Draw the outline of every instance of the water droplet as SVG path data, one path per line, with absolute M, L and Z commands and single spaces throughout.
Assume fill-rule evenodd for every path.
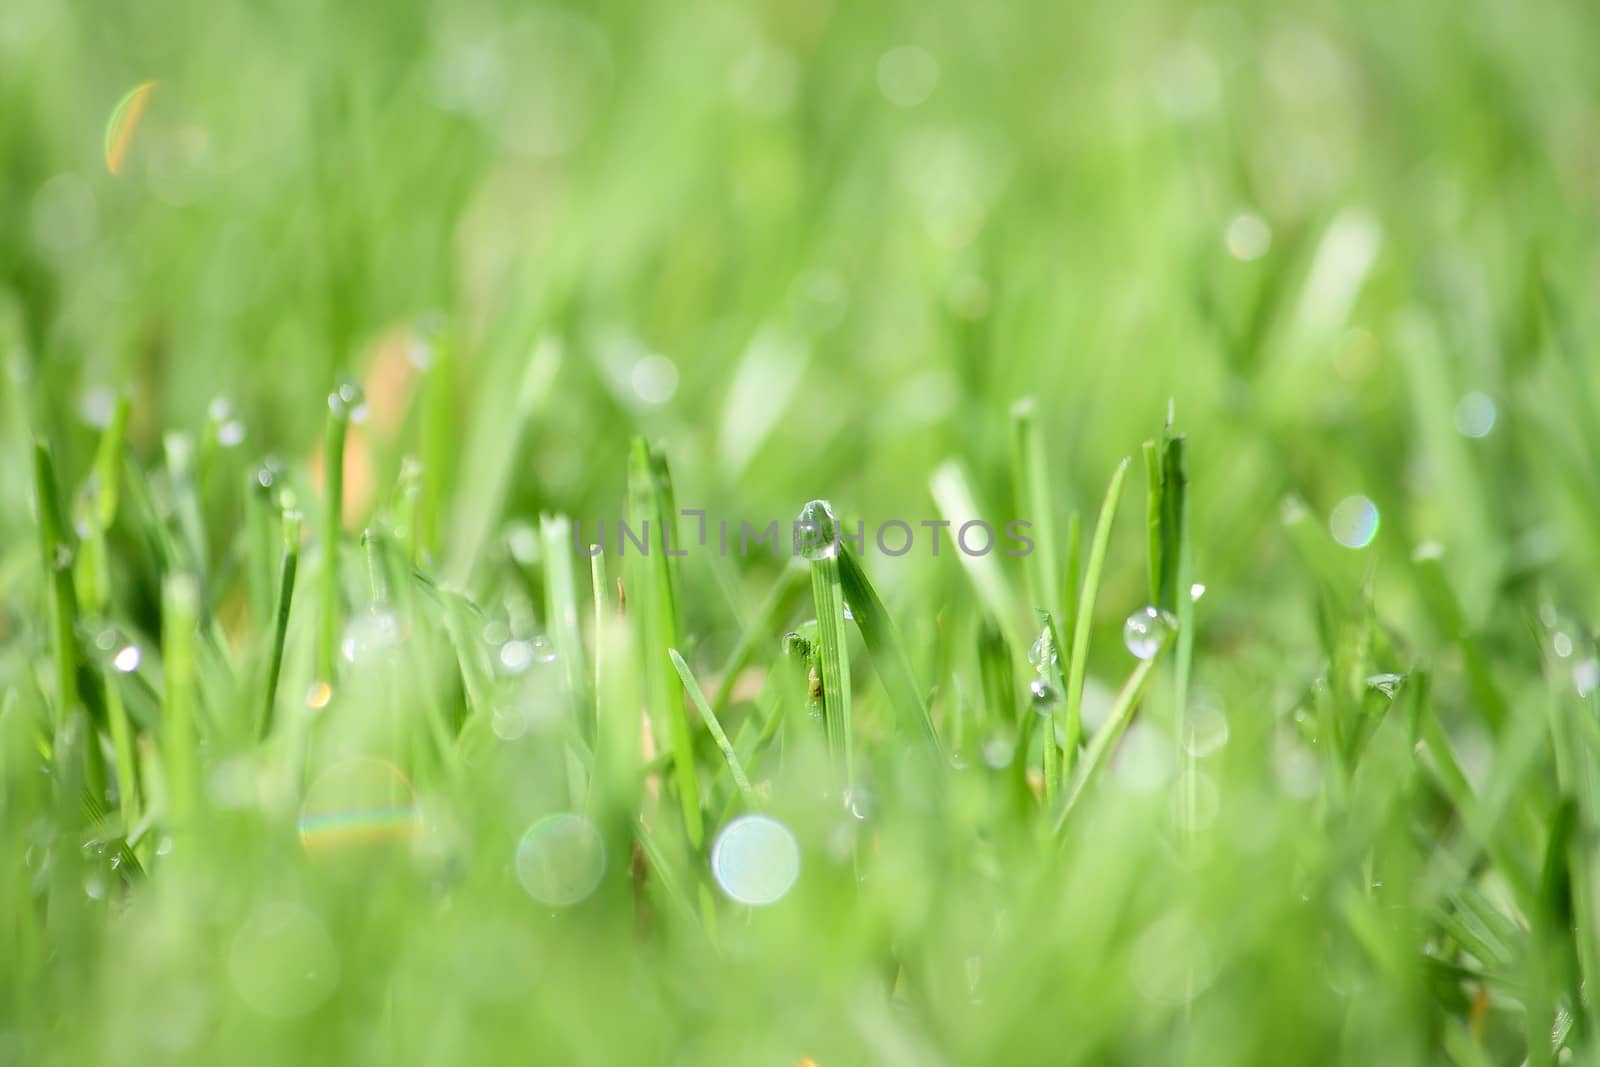
M 66 570 L 71 568 L 74 558 L 74 553 L 71 547 L 63 543 L 57 543 L 52 554 L 52 566 L 57 570 Z
M 870 792 L 863 786 L 857 785 L 843 791 L 843 802 L 846 809 L 855 819 L 863 821 L 870 817 L 873 809 L 873 804 Z
M 235 989 L 247 1006 L 264 1015 L 282 1019 L 305 1015 L 326 1001 L 338 986 L 340 975 L 338 950 L 322 922 L 312 913 L 287 902 L 268 902 L 258 907 L 235 934 L 228 957 L 228 971 Z
M 218 427 L 217 434 L 218 443 L 225 448 L 231 448 L 236 447 L 244 441 L 246 434 L 245 426 L 241 420 L 232 419 L 223 423 Z
M 1191 601 L 1198 601 L 1207 592 L 1207 586 L 1202 583 L 1192 583 L 1190 591 Z
M 799 844 L 793 833 L 777 820 L 763 814 L 747 814 L 732 820 L 718 835 L 711 854 L 711 867 L 714 878 L 724 893 L 738 903 L 754 906 L 770 905 L 780 900 L 793 888 L 799 877 L 801 860 Z
M 130 644 L 118 650 L 112 658 L 112 666 L 121 673 L 131 673 L 138 669 L 142 658 L 141 651 L 138 646 Z
M 326 707 L 331 700 L 333 692 L 332 687 L 329 683 L 323 681 L 313 682 L 309 689 L 306 698 L 307 707 L 313 710 L 319 710 Z
M 95 429 L 104 430 L 109 424 L 113 416 L 117 401 L 116 393 L 108 387 L 93 387 L 83 390 L 78 399 L 78 414 L 85 424 Z
M 1204 758 L 1214 754 L 1227 744 L 1230 734 L 1228 719 L 1222 711 L 1208 702 L 1196 702 L 1189 707 L 1184 725 L 1184 748 L 1194 758 Z
M 1559 631 L 1552 636 L 1552 648 L 1556 656 L 1564 659 L 1571 656 L 1574 648 L 1572 639 L 1567 633 Z
M 1600 685 L 1600 661 L 1592 657 L 1580 661 L 1573 669 L 1573 681 L 1579 697 L 1589 697 Z
M 1146 606 L 1131 614 L 1125 622 L 1123 633 L 1125 646 L 1133 655 L 1142 660 L 1149 660 L 1157 654 L 1168 637 L 1176 629 L 1176 620 L 1166 613 L 1153 606 Z
M 1227 227 L 1225 241 L 1229 254 L 1240 261 L 1253 261 L 1261 258 L 1269 251 L 1272 237 L 1271 230 L 1267 223 L 1256 214 L 1244 213 L 1234 217 Z
M 1494 401 L 1482 392 L 1469 392 L 1460 399 L 1454 411 L 1454 423 L 1459 433 L 1467 437 L 1476 439 L 1485 437 L 1491 432 L 1496 422 L 1497 410 Z
M 1342 500 L 1332 509 L 1329 520 L 1331 533 L 1337 542 L 1347 548 L 1356 549 L 1364 548 L 1372 542 L 1379 528 L 1379 512 L 1373 501 L 1364 495 L 1353 495 Z
M 404 638 L 401 620 L 394 612 L 380 609 L 373 609 L 353 617 L 346 626 L 341 641 L 341 653 L 348 662 L 355 663 L 366 660 L 395 646 Z
M 805 505 L 794 525 L 794 552 L 808 560 L 815 561 L 834 557 L 838 555 L 840 548 L 836 518 L 829 502 L 820 499 L 811 501 Z
M 586 899 L 598 888 L 606 869 L 606 853 L 603 838 L 591 820 L 575 812 L 547 815 L 536 822 L 525 832 L 516 849 L 515 865 L 518 881 L 529 895 L 546 906 L 558 908 L 572 907 Z
M 899 107 L 910 108 L 922 103 L 933 93 L 939 79 L 939 64 L 925 49 L 914 46 L 901 46 L 886 51 L 880 59 L 877 70 L 877 78 L 880 91 L 889 102 Z
M 328 402 L 330 411 L 337 415 L 346 415 L 357 421 L 356 412 L 365 407 L 365 395 L 361 386 L 356 382 L 347 380 L 341 383 L 334 392 L 329 394 Z
M 444 333 L 445 325 L 442 316 L 437 313 L 431 313 L 422 317 L 416 324 L 408 339 L 406 352 L 408 360 L 417 370 L 425 372 L 433 367 L 437 354 L 437 347 Z
M 1365 687 L 1380 693 L 1385 697 L 1392 698 L 1406 677 L 1402 674 L 1385 672 L 1368 676 L 1364 681 Z
M 1030 665 L 1036 669 L 1047 669 L 1058 664 L 1059 659 L 1050 627 L 1045 627 L 1029 648 L 1028 661 Z
M 263 489 L 271 489 L 283 476 L 283 469 L 280 462 L 270 457 L 258 466 L 255 473 L 256 484 Z
M 656 353 L 651 353 L 641 358 L 634 364 L 630 378 L 633 391 L 646 405 L 657 406 L 666 404 L 676 392 L 679 382 L 679 372 L 674 362 L 666 356 Z
M 302 802 L 297 825 L 301 842 L 307 853 L 322 853 L 355 847 L 414 841 L 421 827 L 414 790 L 406 776 L 394 765 L 376 757 L 361 756 L 333 765 L 316 778 Z
M 533 653 L 531 644 L 527 641 L 511 640 L 501 646 L 499 654 L 499 660 L 502 667 L 507 671 L 513 674 L 519 673 L 526 669 L 533 661 Z
M 1029 684 L 1029 691 L 1030 703 L 1036 713 L 1043 715 L 1049 715 L 1060 700 L 1060 694 L 1051 684 L 1042 679 L 1034 679 Z
M 536 565 L 541 555 L 540 548 L 539 534 L 531 524 L 526 522 L 517 521 L 508 524 L 504 532 L 508 550 L 513 560 L 524 566 Z

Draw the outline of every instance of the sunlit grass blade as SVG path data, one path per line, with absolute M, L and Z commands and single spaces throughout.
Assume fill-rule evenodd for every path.
M 104 796 L 106 785 L 104 762 L 92 719 L 83 701 L 78 676 L 84 656 L 78 640 L 79 612 L 72 571 L 76 550 L 65 520 L 52 454 L 42 440 L 34 448 L 35 494 L 43 573 L 49 576 L 48 595 L 55 683 L 54 725 L 58 734 L 75 722 L 82 724 L 72 729 L 82 731 L 81 769 L 84 786 L 97 796 Z
M 848 545 L 841 545 L 837 558 L 842 592 L 869 653 L 875 670 L 896 710 L 902 728 L 920 738 L 929 753 L 939 759 L 943 759 L 943 747 L 895 623 Z
M 1055 499 L 1060 493 L 1053 486 L 1046 461 L 1043 437 L 1037 422 L 1037 404 L 1033 397 L 1016 402 L 1011 411 L 1011 466 L 1013 497 L 1021 517 L 1031 524 L 1033 547 L 1024 560 L 1030 606 L 1034 611 L 1047 611 L 1055 619 L 1062 619 L 1060 598 L 1062 593 L 1055 521 Z
M 930 491 L 941 515 L 948 524 L 947 537 L 958 541 L 956 555 L 987 610 L 1000 622 L 1014 648 L 1025 648 L 1029 637 L 1020 624 L 1018 611 L 1019 601 L 997 557 L 1002 550 L 998 548 L 980 553 L 960 549 L 959 542 L 968 524 L 986 523 L 961 465 L 951 460 L 937 469 L 930 480 Z M 1036 543 L 1032 555 L 1044 550 L 1042 545 Z
M 1600 832 L 1600 746 L 1596 746 L 1592 722 L 1594 691 L 1577 701 L 1564 685 L 1549 696 L 1549 736 L 1555 764 L 1557 784 L 1564 801 L 1574 806 L 1574 824 L 1569 840 L 1566 861 L 1570 876 L 1572 919 L 1570 926 L 1582 983 L 1591 991 L 1600 980 L 1600 865 L 1592 844 Z M 1573 1007 L 1582 1017 L 1585 1031 L 1600 1041 L 1600 1004 L 1591 996 Z
M 120 495 L 127 423 L 132 404 L 126 393 L 118 397 L 111 419 L 97 444 L 82 556 L 79 561 L 78 588 L 90 616 L 104 619 L 110 612 L 112 595 L 110 561 L 107 538 L 116 518 Z M 108 729 L 111 736 L 123 833 L 131 833 L 139 822 L 142 809 L 133 724 L 129 720 L 118 675 L 138 666 L 137 649 L 133 663 L 114 663 L 111 670 L 102 669 L 100 673 Z
M 177 534 L 176 540 L 182 551 L 186 570 L 192 575 L 208 574 L 208 554 L 203 511 L 199 492 L 195 439 L 190 433 L 172 432 L 163 437 L 163 448 Z M 205 613 L 202 603 L 202 618 Z
M 163 663 L 166 689 L 162 705 L 161 762 L 169 826 L 185 833 L 193 832 L 201 788 L 197 741 L 198 699 L 196 669 L 196 649 L 199 591 L 192 577 L 173 574 L 163 585 Z
M 669 649 L 669 655 L 687 693 L 699 712 L 706 726 L 726 761 L 736 786 L 746 803 L 753 807 L 756 803 L 756 798 L 745 770 L 734 748 L 699 686 L 689 666 L 676 649 Z
M 461 587 L 466 587 L 504 508 L 516 462 L 523 454 L 519 447 L 528 424 L 548 390 L 563 360 L 560 342 L 549 338 L 540 341 L 522 364 L 513 389 L 510 382 L 485 381 L 486 392 L 473 423 L 473 430 L 462 448 L 448 540 L 448 555 L 442 572 L 447 580 Z M 435 454 L 447 451 L 446 443 L 434 440 L 429 452 L 430 468 L 438 469 Z M 430 409 L 427 425 L 448 424 L 447 417 Z M 430 404 L 443 402 L 432 396 L 432 390 L 444 388 L 442 382 L 430 385 Z
M 566 516 L 541 516 L 542 557 L 545 583 L 545 616 L 562 669 L 567 691 L 573 700 L 573 710 L 584 720 L 589 719 L 592 703 L 589 676 L 585 669 L 586 657 L 579 620 L 577 579 L 574 572 L 571 524 Z
M 1154 605 L 1177 621 L 1174 658 L 1173 736 L 1179 750 L 1184 753 L 1183 791 L 1180 806 L 1182 825 L 1191 832 L 1195 821 L 1195 762 L 1185 742 L 1188 728 L 1187 705 L 1194 644 L 1194 598 L 1191 591 L 1192 551 L 1188 526 L 1188 494 L 1184 436 L 1174 434 L 1170 417 L 1158 446 L 1147 441 L 1145 454 L 1152 493 L 1148 501 L 1148 516 L 1156 531 L 1152 544 L 1157 553 L 1149 560 Z
M 594 752 L 585 809 L 599 826 L 609 853 L 620 858 L 629 854 L 637 837 L 642 841 L 641 806 L 643 783 L 641 772 L 642 746 L 642 699 L 636 642 L 637 627 L 612 609 L 600 611 L 596 619 L 595 663 L 598 672 L 595 693 Z M 664 865 L 660 872 L 667 877 Z
M 825 725 L 829 748 L 845 788 L 852 788 L 854 781 L 851 674 L 845 625 L 845 602 L 838 558 L 843 551 L 836 520 L 827 501 L 813 500 L 804 507 L 796 524 L 796 537 L 802 539 L 801 552 L 809 561 L 813 599 L 817 620 L 816 650 L 821 673 Z
M 273 604 L 271 637 L 262 692 L 262 701 L 258 718 L 258 736 L 266 737 L 272 730 L 276 700 L 285 651 L 289 621 L 297 572 L 303 518 L 298 510 L 291 507 L 283 510 L 281 518 L 281 550 L 278 582 Z
M 1042 612 L 1042 628 L 1030 652 L 1030 660 L 1035 660 L 1036 677 L 1031 684 L 1035 689 L 1031 694 L 1030 702 L 1042 721 L 1041 745 L 1043 786 L 1045 810 L 1052 811 L 1062 788 L 1069 763 L 1063 753 L 1056 729 L 1061 701 L 1059 696 L 1063 683 L 1059 662 L 1059 641 L 1053 617 L 1047 612 Z
M 653 724 L 673 755 L 673 778 L 690 847 L 698 851 L 704 840 L 704 824 L 693 744 L 686 708 L 667 651 L 678 644 L 678 616 L 670 567 L 669 546 L 678 544 L 666 531 L 669 515 L 657 460 L 642 437 L 633 441 L 628 474 L 628 512 L 631 528 L 645 538 L 646 549 L 624 550 L 629 617 L 639 620 L 639 654 L 642 658 L 644 689 Z
M 1066 713 L 1063 744 L 1065 773 L 1071 775 L 1082 730 L 1082 703 L 1094 610 L 1106 562 L 1106 555 L 1129 462 L 1124 458 L 1115 469 L 1101 504 L 1082 583 L 1076 613 L 1076 626 L 1072 641 L 1066 683 Z
M 56 687 L 55 720 L 58 727 L 79 703 L 77 672 L 80 655 L 77 637 L 77 600 L 72 575 L 74 549 L 63 513 L 52 455 L 48 446 L 40 440 L 34 448 L 34 480 L 41 556 L 44 573 L 50 576 L 49 602 Z
M 1458 597 L 1444 570 L 1443 548 L 1436 544 L 1424 544 L 1415 550 L 1412 559 L 1419 586 L 1419 592 L 1441 630 L 1459 646 L 1474 698 L 1474 708 L 1481 714 L 1490 730 L 1498 733 L 1507 717 L 1507 700 L 1495 677 L 1487 655 L 1468 625 Z
M 336 649 L 339 639 L 343 611 L 340 560 L 343 531 L 345 452 L 352 405 L 359 401 L 349 394 L 350 386 L 342 386 L 329 395 L 322 457 L 324 477 L 320 584 L 319 591 L 319 627 L 317 633 L 315 670 L 317 681 L 331 685 L 335 682 Z

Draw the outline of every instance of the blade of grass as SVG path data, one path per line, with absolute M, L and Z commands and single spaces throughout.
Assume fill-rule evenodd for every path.
M 628 484 L 629 518 L 633 529 L 643 533 L 648 547 L 625 558 L 630 615 L 640 620 L 639 643 L 646 700 L 656 727 L 665 738 L 674 757 L 674 780 L 690 847 L 698 850 L 704 841 L 704 823 L 691 733 L 682 695 L 677 690 L 667 650 L 678 645 L 678 616 L 667 548 L 665 490 L 658 475 L 661 466 L 644 439 L 634 439 L 630 456 Z
M 171 574 L 163 584 L 163 663 L 165 674 L 161 746 L 163 776 L 166 790 L 169 826 L 185 833 L 192 831 L 198 807 L 200 781 L 196 737 L 197 709 L 196 648 L 199 590 L 192 576 Z
M 1121 736 L 1131 719 L 1145 684 L 1158 660 L 1159 655 L 1140 662 L 1116 696 L 1104 722 L 1091 740 L 1057 811 L 1054 828 L 1059 834 L 1087 789 L 1099 773 L 1109 757 L 1112 747 Z
M 1012 647 L 1019 650 L 1027 647 L 1029 635 L 1021 628 L 1017 611 L 1018 599 L 994 552 L 979 554 L 957 551 L 957 557 L 988 611 L 1000 622 Z M 930 492 L 943 518 L 949 522 L 953 537 L 960 538 L 960 531 L 969 523 L 979 522 L 981 514 L 965 474 L 960 465 L 951 460 L 936 470 L 930 481 Z M 1041 546 L 1037 544 L 1031 557 L 1039 553 Z
M 1082 702 L 1093 616 L 1111 534 L 1129 462 L 1125 457 L 1115 468 L 1102 502 L 1093 537 L 1076 613 L 1076 627 L 1072 642 L 1066 686 L 1066 710 L 1063 775 L 1070 776 L 1076 761 L 1077 749 L 1082 730 Z
M 205 575 L 209 573 L 206 537 L 198 485 L 196 447 L 193 436 L 185 432 L 172 432 L 163 437 L 163 448 L 178 534 L 177 542 L 182 550 L 185 570 L 192 575 Z
M 450 583 L 465 588 L 503 509 L 517 460 L 522 454 L 519 445 L 539 402 L 546 396 L 563 360 L 560 342 L 549 337 L 539 342 L 524 364 L 518 386 L 507 402 L 505 382 L 485 381 L 488 394 L 478 409 L 483 415 L 475 420 L 474 433 L 466 444 L 458 470 L 461 481 L 455 492 L 449 551 L 443 574 Z
M 545 604 L 546 624 L 552 630 L 553 642 L 562 665 L 567 690 L 574 702 L 573 710 L 586 731 L 591 717 L 592 697 L 585 667 L 586 656 L 579 623 L 577 584 L 573 568 L 570 520 L 564 516 L 541 515 L 542 556 L 545 581 Z
M 1024 557 L 1024 568 L 1031 608 L 1036 611 L 1048 611 L 1052 618 L 1061 619 L 1061 588 L 1054 513 L 1054 495 L 1046 461 L 1043 438 L 1037 424 L 1036 401 L 1030 396 L 1018 401 L 1011 409 L 1011 465 L 1013 498 L 1019 510 L 1032 526 L 1033 549 Z
M 297 571 L 303 518 L 300 511 L 290 507 L 283 510 L 281 520 L 281 560 L 272 616 L 272 633 L 258 723 L 258 737 L 265 738 L 272 730 L 278 688 L 285 650 L 289 620 Z
M 340 574 L 340 549 L 343 531 L 344 459 L 351 408 L 360 402 L 352 386 L 342 386 L 327 397 L 329 410 L 325 426 L 323 457 L 324 480 L 320 606 L 320 622 L 317 638 L 315 669 L 317 681 L 332 685 L 335 680 L 335 651 L 338 644 L 342 612 L 342 594 Z
M 1156 498 L 1150 501 L 1151 515 L 1159 517 L 1160 558 L 1150 560 L 1154 585 L 1158 585 L 1157 607 L 1178 619 L 1174 656 L 1174 742 L 1184 761 L 1183 788 L 1180 805 L 1182 825 L 1190 833 L 1196 820 L 1197 788 L 1196 760 L 1185 741 L 1187 726 L 1187 702 L 1194 646 L 1194 600 L 1191 594 L 1192 551 L 1188 529 L 1188 499 L 1184 436 L 1173 434 L 1170 409 L 1160 448 L 1160 464 Z M 1160 573 L 1158 582 L 1153 577 L 1158 565 Z
M 131 407 L 130 398 L 124 392 L 118 399 L 110 422 L 99 440 L 94 465 L 92 510 L 84 545 L 87 551 L 80 565 L 87 564 L 87 574 L 80 570 L 80 587 L 91 615 L 102 618 L 110 612 L 111 592 L 107 535 L 115 521 L 118 507 L 127 422 Z M 130 724 L 118 677 L 122 667 L 111 670 L 100 669 L 108 727 L 112 740 L 123 834 L 131 833 L 138 824 L 142 807 L 133 728 Z
M 669 649 L 669 655 L 686 691 L 700 713 L 705 724 L 726 760 L 736 786 L 748 805 L 755 807 L 757 800 L 746 773 L 734 748 L 694 677 L 693 673 L 677 649 Z
M 824 717 L 829 749 L 846 790 L 854 787 L 854 769 L 851 680 L 845 619 L 845 603 L 839 560 L 842 551 L 836 519 L 828 502 L 814 499 L 803 508 L 797 521 L 797 538 L 801 539 L 802 554 L 809 560 L 813 599 L 817 620 L 817 650 L 822 676 Z
M 79 702 L 77 670 L 80 655 L 77 638 L 77 599 L 71 571 L 74 552 L 63 513 L 52 455 L 48 445 L 40 440 L 34 448 L 37 517 L 42 561 L 45 573 L 51 577 L 49 610 L 52 627 L 56 685 L 55 724 L 59 727 Z
M 837 558 L 842 591 L 880 679 L 892 702 L 903 727 L 921 737 L 929 754 L 942 762 L 944 756 L 942 744 L 912 669 L 898 630 L 879 596 L 848 545 L 841 545 Z
M 56 687 L 56 715 L 53 724 L 58 734 L 83 710 L 83 785 L 97 797 L 105 795 L 106 783 L 103 759 L 93 723 L 83 703 L 77 674 L 83 657 L 78 638 L 78 605 L 72 570 L 76 552 L 64 515 L 52 453 L 45 442 L 37 441 L 33 452 L 38 526 L 44 574 L 49 575 L 49 608 Z
M 1563 798 L 1575 805 L 1575 831 L 1569 837 L 1567 856 L 1572 904 L 1572 929 L 1579 972 L 1585 987 L 1593 991 L 1600 981 L 1600 870 L 1592 844 L 1600 833 L 1600 751 L 1593 747 L 1579 721 L 1594 711 L 1595 694 L 1591 692 L 1585 701 L 1574 700 L 1563 681 L 1549 697 L 1549 738 L 1555 758 L 1556 779 Z M 1600 1033 L 1600 1006 L 1592 996 L 1573 1006 L 1574 1013 L 1581 1013 L 1591 1041 Z M 1550 671 L 1554 677 L 1564 674 L 1560 671 Z

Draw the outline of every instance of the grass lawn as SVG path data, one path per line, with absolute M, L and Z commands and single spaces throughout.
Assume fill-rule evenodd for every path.
M 1600 6 L 1563 0 L 1074 4 L 428 0 L 102 4 L 19 0 L 0 6 L 0 1064 L 1183 1064 L 1597 1064 L 1600 1058 Z

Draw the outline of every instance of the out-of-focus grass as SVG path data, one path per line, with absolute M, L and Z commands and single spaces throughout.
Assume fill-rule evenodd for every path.
M 1600 324 L 1595 323 L 1600 13 L 1570 2 L 1189 6 L 722 4 L 82 5 L 23 0 L 0 9 L 0 1062 L 418 1061 L 1439 1063 L 1586 1062 L 1600 1049 L 1596 597 L 1600 590 Z M 822 496 L 849 522 L 907 521 L 918 537 L 907 556 L 852 549 L 806 565 L 717 549 L 717 521 L 764 527 Z M 1048 558 L 934 556 L 925 526 L 960 513 L 1035 521 Z M 1130 492 L 1081 540 L 1110 472 L 1161 431 L 1171 401 L 1185 440 L 1141 514 Z M 705 509 L 711 544 L 681 557 L 615 558 L 616 519 Z M 1152 661 L 1131 658 L 1116 631 L 1151 599 L 1181 622 Z M 151 81 L 137 125 L 106 129 L 121 99 Z M 608 542 L 583 596 L 583 545 Z M 1029 662 L 1046 610 L 1055 634 Z

